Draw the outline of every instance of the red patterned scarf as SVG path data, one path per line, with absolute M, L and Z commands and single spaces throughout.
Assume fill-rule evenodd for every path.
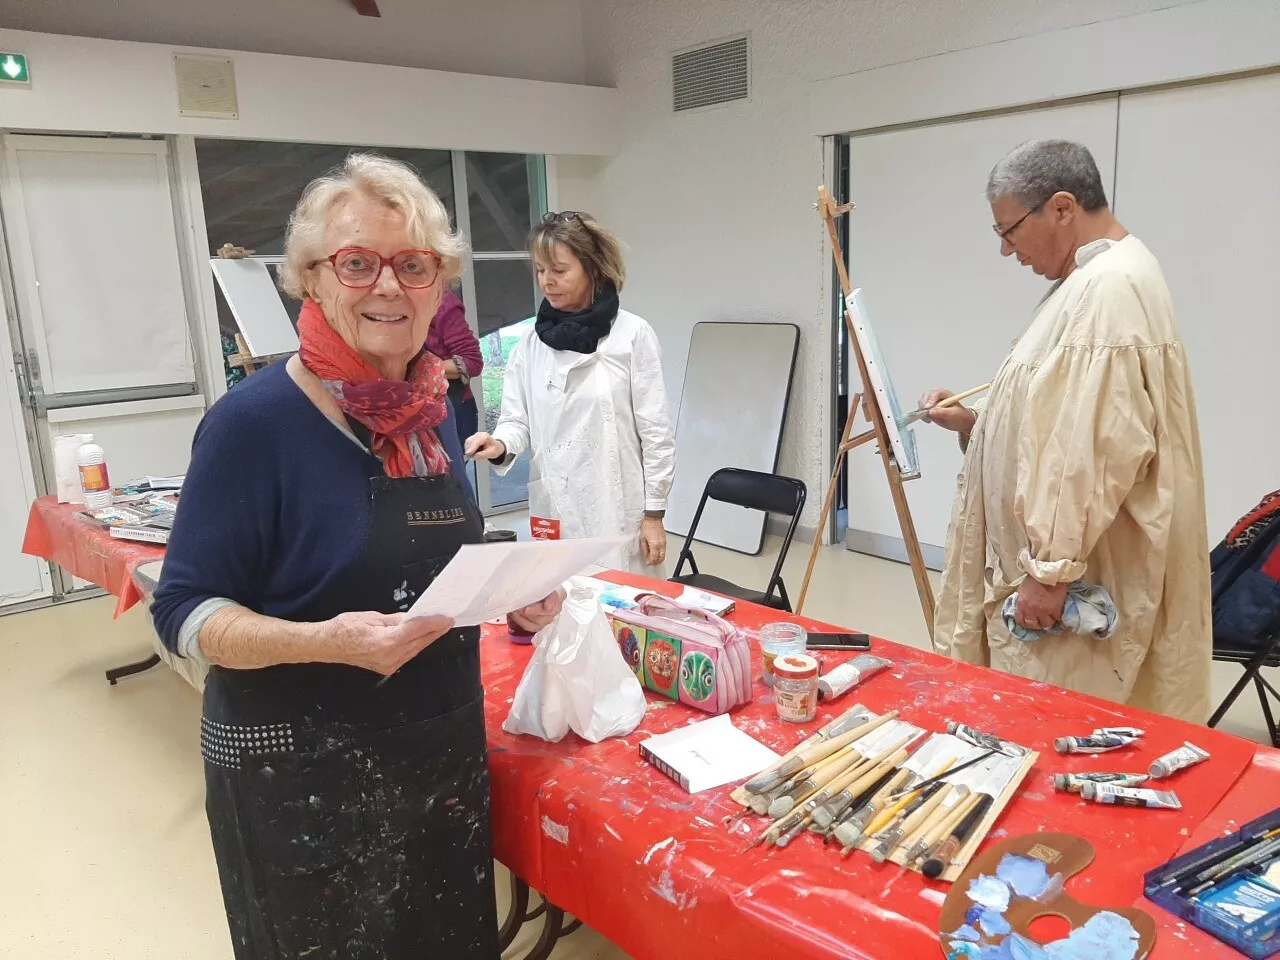
M 317 302 L 306 300 L 298 319 L 299 357 L 304 366 L 322 380 L 345 414 L 367 427 L 372 433 L 371 451 L 382 461 L 388 477 L 439 475 L 449 472 L 450 462 L 435 429 L 448 415 L 445 397 L 447 386 L 443 361 L 423 349 L 410 363 L 405 381 L 386 380 L 333 330 Z

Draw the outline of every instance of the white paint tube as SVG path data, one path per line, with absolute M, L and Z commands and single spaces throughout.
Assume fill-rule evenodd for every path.
M 1159 758 L 1152 763 L 1149 768 L 1150 775 L 1155 778 L 1164 778 L 1177 771 L 1205 761 L 1211 758 L 1209 752 L 1187 741 L 1183 745 Z
M 875 673 L 891 665 L 891 660 L 867 654 L 862 654 L 838 666 L 825 675 L 819 677 L 818 685 L 820 697 L 824 699 L 836 699 Z
M 1132 727 L 1104 727 L 1093 730 L 1093 735 L 1109 735 L 1136 738 L 1140 738 L 1146 734 L 1143 729 Z
M 1054 742 L 1055 750 L 1061 754 L 1097 754 L 1119 749 L 1135 742 L 1137 737 L 1125 734 L 1095 732 L 1094 734 L 1084 737 L 1059 737 Z
M 1145 783 L 1151 778 L 1146 774 L 1108 773 L 1091 773 L 1073 774 L 1054 774 L 1054 787 L 1056 791 L 1080 794 L 1086 783 L 1108 784 L 1120 787 L 1136 787 Z
M 1085 783 L 1080 794 L 1085 799 L 1104 804 L 1134 807 L 1169 809 L 1181 809 L 1182 805 L 1176 794 L 1171 791 L 1159 791 L 1143 788 L 1131 788 L 1119 787 L 1109 784 Z

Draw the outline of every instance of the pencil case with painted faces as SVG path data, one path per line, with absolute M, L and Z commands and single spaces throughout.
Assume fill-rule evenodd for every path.
M 638 596 L 635 606 L 608 613 L 618 646 L 642 685 L 654 692 L 712 714 L 721 714 L 753 700 L 749 642 L 741 630 L 719 616 L 684 606 L 661 595 L 649 594 Z

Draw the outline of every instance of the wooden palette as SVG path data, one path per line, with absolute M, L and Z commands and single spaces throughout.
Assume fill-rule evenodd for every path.
M 949 935 L 966 923 L 966 913 L 974 905 L 968 894 L 970 881 L 982 875 L 995 876 L 1000 862 L 1006 854 L 1019 854 L 1045 863 L 1050 876 L 1058 872 L 1066 880 L 1086 869 L 1094 861 L 1095 851 L 1089 842 L 1075 835 L 1063 833 L 1037 833 L 1010 838 L 986 850 L 969 864 L 946 898 L 939 923 L 940 945 L 946 955 Z M 1085 904 L 1060 891 L 1056 896 L 1044 902 L 1015 896 L 1003 916 L 1015 932 L 1034 940 L 1029 931 L 1030 924 L 1040 917 L 1055 916 L 1064 919 L 1075 929 L 1085 924 L 1096 914 L 1106 911 L 1122 916 L 1130 922 L 1139 935 L 1138 960 L 1149 955 L 1156 937 L 1156 922 L 1148 913 L 1133 907 L 1104 907 Z M 997 943 L 1003 938 L 996 935 L 982 943 Z

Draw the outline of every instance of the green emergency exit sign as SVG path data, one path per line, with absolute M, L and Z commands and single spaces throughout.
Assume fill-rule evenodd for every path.
M 20 84 L 25 85 L 30 83 L 30 75 L 27 59 L 23 54 L 0 52 L 0 83 L 9 84 Z

